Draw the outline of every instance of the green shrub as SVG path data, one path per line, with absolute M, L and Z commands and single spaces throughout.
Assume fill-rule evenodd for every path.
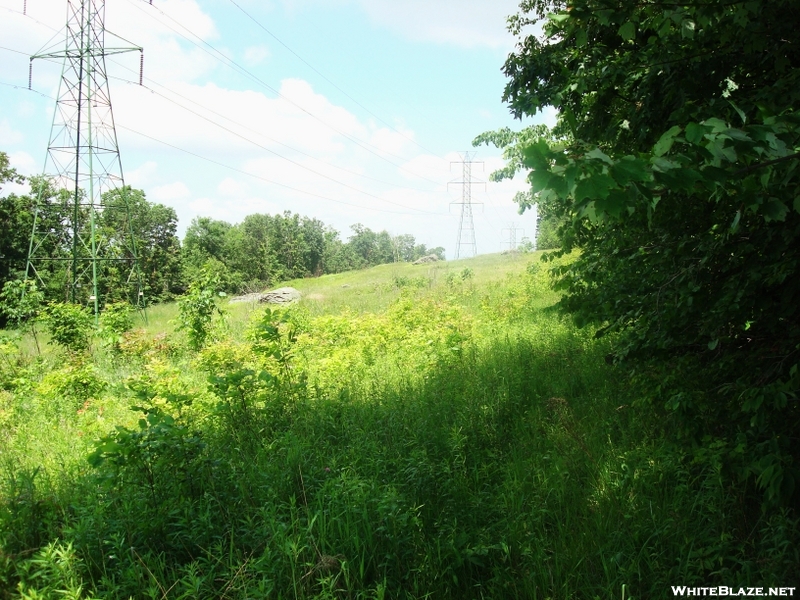
M 221 318 L 224 314 L 217 304 L 217 299 L 225 296 L 225 292 L 216 292 L 220 284 L 219 277 L 207 270 L 202 270 L 198 279 L 192 281 L 186 294 L 178 300 L 179 318 L 178 316 L 179 328 L 187 333 L 189 346 L 193 351 L 198 351 L 205 345 L 210 334 L 210 329 L 215 315 Z
M 113 352 L 118 353 L 124 340 L 124 335 L 133 327 L 132 310 L 130 304 L 123 302 L 112 303 L 107 305 L 101 314 L 99 320 L 99 333 L 104 344 Z
M 50 344 L 56 344 L 73 353 L 79 353 L 88 351 L 95 328 L 91 313 L 85 308 L 78 305 L 67 303 L 50 303 L 44 308 L 45 324 L 51 339 Z

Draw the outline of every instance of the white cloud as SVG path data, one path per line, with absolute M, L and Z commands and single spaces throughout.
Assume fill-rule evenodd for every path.
M 152 189 L 149 195 L 151 200 L 154 200 L 158 202 L 170 202 L 191 197 L 191 192 L 187 186 L 182 182 L 176 182 L 159 186 Z
M 222 46 L 215 23 L 196 0 L 160 0 L 152 7 L 145 2 L 108 3 L 107 20 L 108 29 L 145 48 L 145 84 L 173 99 L 179 106 L 144 88 L 110 80 L 123 164 L 127 167 L 126 183 L 145 190 L 150 201 L 162 202 L 177 209 L 182 231 L 198 214 L 235 222 L 254 212 L 276 213 L 288 210 L 315 217 L 336 228 L 347 238 L 350 225 L 359 221 L 376 230 L 387 229 L 394 233 L 413 233 L 423 244 L 451 246 L 455 238 L 456 214 L 448 214 L 450 202 L 461 195 L 458 189 L 447 190 L 447 181 L 460 178 L 460 169 L 449 165 L 458 155 L 418 154 L 415 131 L 398 124 L 393 129 L 362 119 L 317 91 L 309 82 L 294 77 L 275 83 L 281 97 L 264 88 L 230 89 L 217 76 L 223 71 L 214 58 L 176 32 L 192 37 L 182 27 L 192 30 L 200 39 L 214 42 L 225 56 L 239 56 L 250 66 L 269 59 L 269 49 L 258 41 L 248 47 L 244 39 L 234 52 Z M 442 0 L 297 0 L 301 2 L 360 3 L 373 22 L 413 39 L 465 46 L 507 47 L 511 38 L 504 30 L 504 17 L 514 11 L 516 0 L 493 2 Z M 0 37 L 10 46 L 35 53 L 54 32 L 23 18 L 8 19 L 0 12 Z M 58 29 L 64 27 L 64 0 L 40 0 L 28 6 L 31 16 Z M 510 200 L 519 183 L 489 184 L 494 203 L 486 218 L 499 211 L 504 219 L 514 217 L 515 207 Z M 36 61 L 33 86 L 55 96 L 58 80 L 57 65 Z M 138 52 L 109 61 L 109 75 L 138 82 Z M 0 59 L 0 79 L 27 84 L 27 56 L 7 62 L 5 52 Z M 157 142 L 154 138 L 181 149 L 303 191 L 294 191 L 229 171 Z M 20 135 L 9 111 L 4 114 L 10 122 L 0 122 L 0 138 Z M 483 240 L 486 219 L 476 214 L 476 233 L 481 251 L 491 250 Z M 50 122 L 53 104 L 47 101 L 47 119 L 31 114 L 19 118 Z M 164 90 L 153 82 L 166 83 L 175 93 Z M 291 159 L 293 163 L 272 154 L 270 150 Z M 486 175 L 492 171 L 487 157 Z
M 263 45 L 257 45 L 248 47 L 244 50 L 243 57 L 248 66 L 257 66 L 271 56 L 269 49 Z
M 152 183 L 155 179 L 158 170 L 157 163 L 151 160 L 145 162 L 138 167 L 125 173 L 125 181 L 127 185 L 138 188 L 142 188 Z
M 519 0 L 437 0 L 433 2 L 429 0 L 357 0 L 373 21 L 396 31 L 414 40 L 452 44 L 462 47 L 472 47 L 483 46 L 506 49 L 514 45 L 514 39 L 505 27 L 507 17 L 517 12 Z
M 241 197 L 248 193 L 249 187 L 247 184 L 241 181 L 229 177 L 222 180 L 217 187 L 217 191 L 224 196 L 229 197 Z
M 20 143 L 24 138 L 23 134 L 19 131 L 13 128 L 7 119 L 2 119 L 0 122 L 0 147 L 6 147 Z
M 31 155 L 24 151 L 16 151 L 9 153 L 9 157 L 10 165 L 23 175 L 35 175 L 41 173 L 41 166 Z

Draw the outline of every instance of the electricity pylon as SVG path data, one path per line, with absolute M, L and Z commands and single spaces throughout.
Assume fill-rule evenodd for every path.
M 508 227 L 503 229 L 501 233 L 508 232 L 508 241 L 506 242 L 509 246 L 509 251 L 514 252 L 517 248 L 517 232 L 521 231 L 524 236 L 524 229 L 518 228 L 515 223 L 511 222 Z
M 106 33 L 130 44 L 104 28 L 105 0 L 68 0 L 64 47 L 47 47 L 31 57 L 30 84 L 34 59 L 63 59 L 63 66 L 44 168 L 44 176 L 35 192 L 37 197 L 26 268 L 26 280 L 35 278 L 45 287 L 42 270 L 47 270 L 55 281 L 48 281 L 50 287 L 60 287 L 66 301 L 93 305 L 95 319 L 99 313 L 101 292 L 106 300 L 127 298 L 140 309 L 144 310 L 144 299 L 127 190 L 124 184 L 119 148 L 115 128 L 105 62 L 106 56 L 135 51 L 140 52 L 140 85 L 144 50 L 137 46 L 105 47 Z
M 451 162 L 451 164 L 462 164 L 462 181 L 451 182 L 447 185 L 462 185 L 462 201 L 450 203 L 462 206 L 461 210 L 458 229 L 456 246 L 455 259 L 461 258 L 461 250 L 462 246 L 467 246 L 471 251 L 471 256 L 474 257 L 477 253 L 472 208 L 473 204 L 483 204 L 472 202 L 472 164 L 484 164 L 480 161 L 472 161 L 476 153 L 464 152 L 462 160 Z M 485 187 L 485 182 L 476 182 L 483 184 Z

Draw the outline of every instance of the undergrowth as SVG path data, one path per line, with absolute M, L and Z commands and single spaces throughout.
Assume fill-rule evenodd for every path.
M 799 561 L 798 518 L 790 511 L 766 513 L 751 509 L 752 492 L 726 477 L 718 457 L 689 455 L 674 442 L 667 412 L 637 401 L 620 367 L 605 363 L 614 339 L 595 340 L 591 331 L 578 330 L 547 308 L 555 302 L 544 271 L 521 261 L 501 282 L 482 283 L 479 262 L 476 275 L 443 277 L 426 287 L 394 277 L 395 293 L 386 309 L 326 311 L 307 303 L 287 309 L 251 309 L 245 322 L 210 331 L 198 345 L 171 330 L 114 332 L 113 344 L 96 343 L 88 355 L 53 350 L 41 357 L 15 352 L 20 340 L 3 338 L 0 352 L 0 598 L 561 598 L 668 598 L 671 585 L 787 585 Z

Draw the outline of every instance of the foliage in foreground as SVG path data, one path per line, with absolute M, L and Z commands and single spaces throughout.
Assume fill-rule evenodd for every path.
M 58 365 L 20 358 L 15 377 L 0 394 L 3 477 L 0 498 L 0 597 L 145 598 L 481 598 L 610 597 L 625 591 L 627 598 L 664 597 L 670 585 L 783 585 L 798 560 L 797 519 L 790 511 L 759 512 L 747 503 L 752 491 L 719 475 L 725 452 L 711 450 L 706 461 L 697 461 L 671 442 L 673 428 L 667 414 L 636 402 L 604 357 L 610 346 L 540 308 L 553 302 L 544 271 L 534 265 L 498 286 L 456 276 L 431 290 L 405 286 L 386 312 L 312 315 L 303 307 L 255 312 L 244 336 L 218 334 L 195 353 L 170 332 L 167 340 L 127 332 L 117 349 L 94 350 L 94 365 L 83 354 Z M 13 342 L 4 342 L 0 359 L 13 358 Z
M 800 116 L 796 111 L 800 78 L 800 51 L 791 41 L 800 23 L 800 12 L 796 2 L 730 2 L 719 0 L 691 4 L 534 0 L 511 22 L 517 29 L 544 16 L 545 41 L 528 34 L 506 63 L 506 98 L 517 116 L 555 105 L 561 117 L 554 131 L 494 132 L 476 139 L 505 147 L 509 165 L 496 175 L 503 178 L 521 169 L 529 171 L 530 193 L 519 195 L 522 210 L 539 201 L 543 213 L 561 223 L 562 252 L 581 249 L 577 261 L 555 268 L 563 307 L 580 324 L 592 323 L 603 333 L 621 333 L 614 350 L 618 360 L 628 360 L 650 398 L 676 415 L 687 450 L 701 446 L 697 459 L 713 448 L 723 449 L 725 475 L 760 487 L 767 505 L 796 506 L 800 496 L 800 180 Z

